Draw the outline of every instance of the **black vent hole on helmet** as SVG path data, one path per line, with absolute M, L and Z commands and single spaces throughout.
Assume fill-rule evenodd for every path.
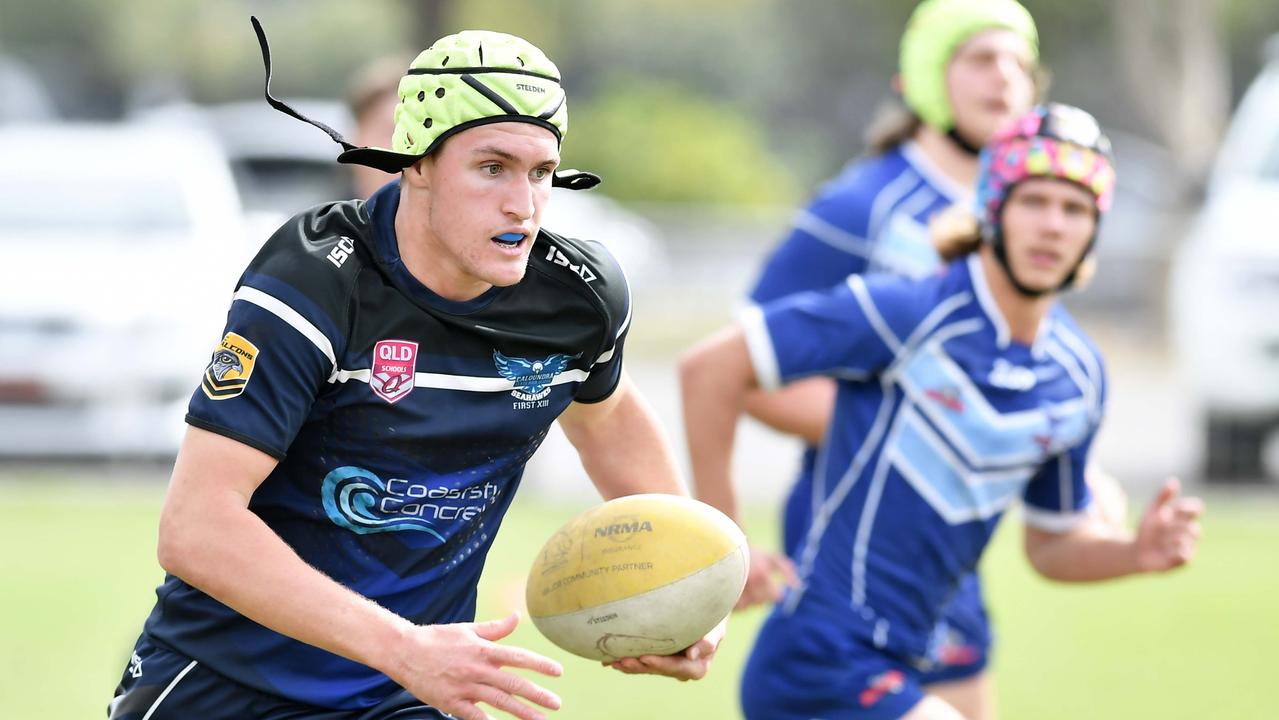
M 435 90 L 435 96 L 438 98 L 443 98 L 446 92 L 444 88 L 440 87 Z
M 445 56 L 442 61 L 441 64 L 442 67 L 447 65 L 449 61 L 449 56 Z
M 433 119 L 428 117 L 423 121 L 423 126 L 428 129 L 432 127 L 433 123 Z
M 417 98 L 419 102 L 424 101 L 425 97 L 425 92 L 423 91 L 419 91 Z
M 523 67 L 525 66 L 525 62 L 523 58 L 521 56 L 517 56 L 516 58 L 519 63 L 520 66 Z

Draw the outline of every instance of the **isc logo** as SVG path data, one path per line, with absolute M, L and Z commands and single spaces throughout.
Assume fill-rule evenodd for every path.
M 354 251 L 354 245 L 352 240 L 346 236 L 342 236 L 327 256 L 327 259 L 336 267 L 340 269 L 348 258 Z
M 588 283 L 598 278 L 590 268 L 584 264 L 578 265 L 570 263 L 568 259 L 557 247 L 551 245 L 545 259 L 561 266 L 565 267 L 578 274 Z

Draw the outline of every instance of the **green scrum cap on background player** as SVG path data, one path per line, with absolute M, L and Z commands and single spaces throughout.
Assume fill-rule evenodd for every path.
M 899 68 L 904 103 L 925 123 L 942 133 L 949 133 L 954 127 L 953 111 L 947 94 L 946 75 L 947 67 L 956 50 L 972 35 L 988 29 L 1007 29 L 1023 37 L 1031 50 L 1033 60 L 1038 60 L 1038 37 L 1033 19 L 1027 10 L 1015 0 L 925 0 L 912 12 L 901 40 Z

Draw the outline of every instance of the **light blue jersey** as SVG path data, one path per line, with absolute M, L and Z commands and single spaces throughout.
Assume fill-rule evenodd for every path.
M 972 572 L 1003 511 L 1020 496 L 1028 524 L 1051 531 L 1064 531 L 1084 519 L 1090 496 L 1083 477 L 1089 447 L 1102 415 L 1105 382 L 1101 358 L 1061 305 L 1053 308 L 1032 347 L 1010 341 L 1008 328 L 989 294 L 978 256 L 950 264 L 944 273 L 917 282 L 883 276 L 851 276 L 831 290 L 799 294 L 743 313 L 742 320 L 757 378 L 765 389 L 806 376 L 827 375 L 840 380 L 833 422 L 816 463 L 813 487 L 818 507 L 797 554 L 802 586 L 790 593 L 774 615 L 805 617 L 804 627 L 825 626 L 825 632 L 848 634 L 917 668 L 926 670 L 943 611 L 963 578 Z

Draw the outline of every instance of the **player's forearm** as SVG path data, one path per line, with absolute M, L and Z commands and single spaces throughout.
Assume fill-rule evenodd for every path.
M 1027 528 L 1026 553 L 1033 567 L 1044 577 L 1063 582 L 1087 582 L 1111 579 L 1142 572 L 1137 560 L 1136 542 L 1126 533 L 1120 533 L 1098 522 L 1084 524 L 1069 533 L 1054 534 Z
M 208 498 L 196 512 L 166 512 L 162 519 L 160 559 L 165 569 L 259 624 L 296 639 L 384 671 L 390 663 L 391 652 L 411 623 L 348 589 L 308 565 L 255 515 L 243 506 L 237 507 L 233 498 Z
M 161 516 L 158 552 L 159 563 L 168 571 L 257 622 L 289 636 L 385 671 L 386 661 L 382 654 L 400 646 L 396 639 L 408 622 L 336 583 L 308 565 L 248 507 L 250 497 L 275 466 L 274 458 L 226 437 L 191 427 L 181 447 Z
M 736 496 L 731 474 L 731 461 L 737 425 L 746 393 L 751 389 L 753 376 L 744 344 L 739 335 L 734 337 L 717 336 L 687 352 L 681 359 L 680 374 L 685 433 L 690 457 L 695 496 L 720 510 L 740 524 Z
M 744 399 L 744 408 L 750 416 L 778 431 L 799 437 L 811 445 L 819 444 L 824 438 L 833 409 L 835 391 L 834 382 L 827 378 L 811 378 L 793 384 L 781 390 L 770 392 L 759 390 L 749 392 Z

